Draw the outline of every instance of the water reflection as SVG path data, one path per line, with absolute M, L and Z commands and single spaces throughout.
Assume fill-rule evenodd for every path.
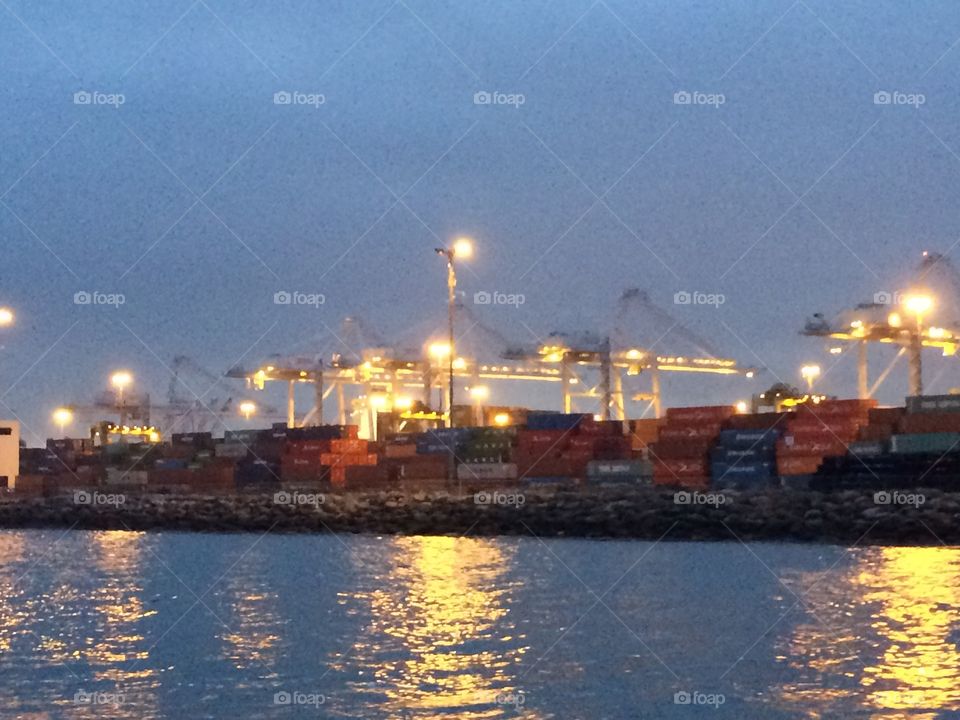
M 823 700 L 846 698 L 871 711 L 874 718 L 899 718 L 908 710 L 911 717 L 935 717 L 944 710 L 960 710 L 960 553 L 956 548 L 877 548 L 858 553 L 856 562 L 825 577 L 815 573 L 803 574 L 794 590 L 812 589 L 804 596 L 809 606 L 808 619 L 797 626 L 782 657 L 805 679 L 782 688 L 781 696 L 790 704 L 822 706 Z
M 222 580 L 229 608 L 229 613 L 214 620 L 220 628 L 222 638 L 226 645 L 224 655 L 237 669 L 242 670 L 255 665 L 273 669 L 277 661 L 280 638 L 276 631 L 282 623 L 277 610 L 277 594 L 265 588 L 264 579 L 270 571 L 264 565 L 262 556 L 252 554 L 245 558 L 237 573 L 230 574 Z
M 24 607 L 23 590 L 19 582 L 24 556 L 25 539 L 22 534 L 2 533 L 0 537 L 0 655 L 7 654 L 12 650 L 14 639 L 29 614 Z
M 360 599 L 368 604 L 372 619 L 350 653 L 375 678 L 376 690 L 384 694 L 382 708 L 392 716 L 449 717 L 452 712 L 458 717 L 473 719 L 497 717 L 523 709 L 526 697 L 516 685 L 515 674 L 526 648 L 523 636 L 517 636 L 505 602 L 513 586 L 506 576 L 511 563 L 513 551 L 494 541 L 443 537 L 408 537 L 391 542 L 390 570 L 373 588 L 360 594 Z M 372 689 L 369 683 L 356 686 L 359 692 Z

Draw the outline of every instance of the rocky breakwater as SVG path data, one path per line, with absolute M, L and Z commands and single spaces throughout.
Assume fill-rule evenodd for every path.
M 889 492 L 844 491 L 830 494 L 802 491 L 773 490 L 758 492 L 692 493 L 649 487 L 612 486 L 580 488 L 505 488 L 462 495 L 446 492 L 283 493 L 258 495 L 202 496 L 140 495 L 75 497 L 22 498 L 8 497 L 0 502 L 0 528 L 57 528 L 203 531 L 208 532 L 337 532 L 348 533 L 621 538 L 684 540 L 758 540 L 852 544 L 960 544 L 960 494 L 929 490 Z

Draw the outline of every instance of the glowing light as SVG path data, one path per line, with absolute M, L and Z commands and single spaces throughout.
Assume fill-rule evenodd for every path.
M 639 359 L 643 357 L 643 353 L 641 351 L 634 349 L 630 349 L 626 354 L 627 359 L 634 360 Z
M 413 407 L 413 402 L 412 398 L 403 396 L 395 398 L 394 403 L 394 408 L 400 410 L 407 410 Z
M 896 328 L 901 326 L 902 319 L 899 313 L 894 312 L 889 314 L 887 319 L 890 326 Z
M 735 405 L 736 412 L 740 414 L 744 414 L 748 412 L 749 406 L 746 401 L 738 401 Z
M 820 376 L 821 372 L 821 367 L 818 365 L 806 365 L 801 368 L 801 376 L 805 379 L 814 379 Z
M 473 254 L 473 242 L 468 238 L 462 237 L 459 238 L 453 243 L 452 250 L 454 257 L 458 258 L 469 259 Z
M 497 413 L 494 418 L 494 424 L 501 427 L 509 425 L 511 421 L 511 416 L 506 413 Z
M 931 338 L 937 339 L 941 339 L 947 336 L 947 332 L 944 328 L 938 327 L 931 327 L 928 329 L 928 333 Z
M 843 352 L 843 348 L 838 346 L 837 346 L 829 348 L 829 352 L 830 354 L 835 355 L 841 354 Z
M 126 371 L 118 371 L 113 373 L 110 379 L 111 384 L 116 388 L 121 390 L 131 384 L 133 379 L 131 374 Z
M 904 300 L 903 304 L 906 309 L 915 315 L 919 316 L 929 311 L 933 305 L 933 300 L 929 295 L 908 295 Z
M 462 370 L 466 368 L 466 361 L 463 357 L 458 357 L 453 361 L 453 366 L 455 370 Z
M 6 307 L 0 307 L 0 327 L 4 327 L 9 326 L 13 324 L 15 320 L 15 316 L 12 310 Z
M 60 428 L 60 433 L 63 434 L 66 426 L 72 423 L 74 417 L 73 412 L 68 408 L 62 407 L 56 409 L 53 414 L 53 419 Z
M 472 398 L 476 401 L 480 401 L 485 400 L 489 397 L 489 388 L 485 386 L 475 386 L 470 388 L 470 394 Z
M 239 404 L 239 409 L 241 413 L 245 418 L 249 420 L 252 415 L 256 413 L 257 409 L 257 405 L 251 401 L 244 401 Z
M 443 342 L 434 342 L 429 347 L 429 354 L 437 358 L 443 358 L 448 356 L 451 351 L 451 347 L 449 343 Z

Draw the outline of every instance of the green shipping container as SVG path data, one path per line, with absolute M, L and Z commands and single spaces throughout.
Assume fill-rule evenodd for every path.
M 952 452 L 960 452 L 960 433 L 923 433 L 925 434 L 893 435 L 891 439 L 891 452 L 897 454 L 945 453 Z
M 638 481 L 651 479 L 653 475 L 653 465 L 647 460 L 629 460 L 601 461 L 597 460 L 588 462 L 587 469 L 587 476 L 590 480 L 601 481 Z

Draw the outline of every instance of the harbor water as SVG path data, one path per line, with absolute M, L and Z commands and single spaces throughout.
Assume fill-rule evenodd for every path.
M 960 550 L 950 548 L 846 547 L 729 542 L 719 543 L 311 535 L 32 531 L 0 531 L 0 717 L 235 718 L 243 717 L 420 718 L 846 718 L 955 717 L 960 710 Z

